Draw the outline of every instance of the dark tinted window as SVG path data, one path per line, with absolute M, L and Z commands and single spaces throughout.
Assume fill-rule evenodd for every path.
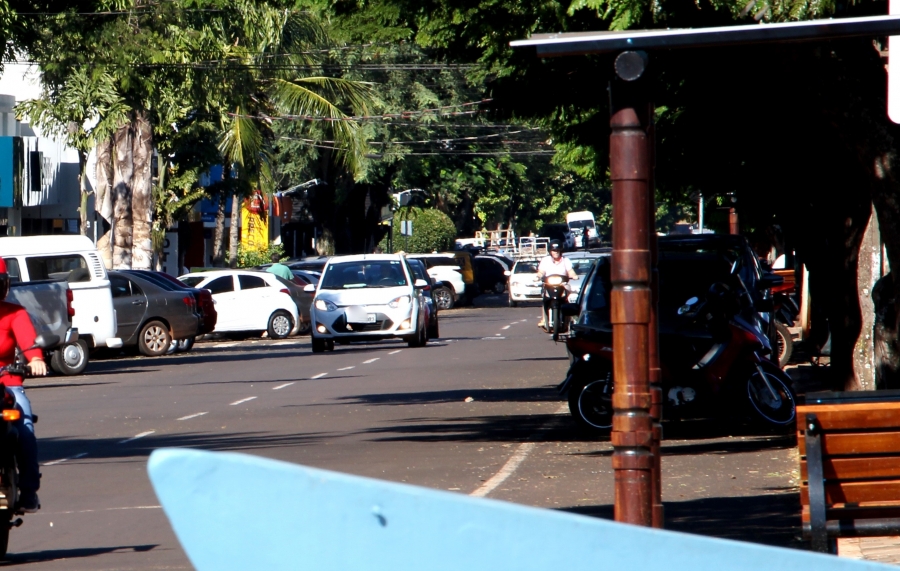
M 5 260 L 7 267 L 7 272 L 10 278 L 10 283 L 19 283 L 21 280 L 21 275 L 19 266 L 18 261 L 14 258 L 7 258 Z
M 110 276 L 111 290 L 113 298 L 129 297 L 131 294 L 129 283 L 129 281 L 123 277 L 119 276 Z
M 257 276 L 241 275 L 237 277 L 239 277 L 240 289 L 243 290 L 255 289 L 256 288 L 267 287 L 265 280 Z
M 428 281 L 427 274 L 425 270 L 423 265 L 416 260 L 411 260 L 409 264 L 412 274 L 415 279 L 423 279 Z
M 229 292 L 234 291 L 233 276 L 224 276 L 219 278 L 215 279 L 205 286 L 205 289 L 209 290 L 213 294 Z
M 144 294 L 143 290 L 142 289 L 138 284 L 133 281 L 132 280 L 130 286 L 131 284 L 132 295 L 135 296 L 143 296 Z

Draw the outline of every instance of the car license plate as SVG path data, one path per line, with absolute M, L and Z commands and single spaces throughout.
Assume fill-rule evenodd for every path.
M 367 314 L 367 323 L 376 323 L 376 314 L 372 314 L 371 313 Z
M 527 295 L 532 295 L 532 296 L 541 294 L 541 289 L 539 288 L 529 288 L 527 291 Z

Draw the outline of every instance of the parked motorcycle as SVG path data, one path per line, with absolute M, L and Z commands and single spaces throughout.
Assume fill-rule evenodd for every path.
M 660 316 L 671 324 L 661 336 L 660 351 L 663 379 L 664 415 L 668 418 L 695 418 L 714 415 L 733 416 L 735 405 L 770 425 L 784 426 L 794 422 L 796 401 L 791 380 L 777 365 L 766 358 L 772 349 L 759 321 L 750 293 L 737 274 L 736 261 L 731 270 L 729 284 L 718 282 L 712 285 L 704 299 L 691 297 L 672 315 Z M 612 327 L 607 323 L 573 325 L 567 343 L 573 359 L 568 374 L 558 390 L 568 397 L 570 411 L 582 427 L 599 432 L 609 431 L 612 425 L 614 380 L 612 374 Z
M 15 454 L 18 447 L 18 433 L 15 423 L 21 419 L 22 411 L 16 407 L 15 395 L 2 383 L 2 377 L 10 375 L 27 376 L 29 371 L 20 352 L 15 362 L 0 369 L 0 386 L 2 390 L 0 400 L 0 458 L 0 558 L 5 557 L 8 549 L 10 528 L 21 526 L 23 520 L 19 516 L 25 513 L 18 509 L 18 484 L 19 476 Z M 31 349 L 52 347 L 58 344 L 59 338 L 54 335 L 38 335 Z M 32 423 L 38 423 L 37 415 L 32 415 Z
M 793 348 L 793 339 L 788 327 L 793 327 L 795 318 L 799 313 L 799 308 L 796 303 L 791 297 L 789 291 L 775 291 L 773 294 L 773 309 L 776 347 L 775 348 L 779 364 L 783 368 L 790 360 Z
M 551 333 L 554 341 L 558 340 L 564 324 L 561 308 L 562 304 L 565 303 L 568 295 L 567 285 L 569 280 L 568 276 L 562 275 L 546 275 L 543 280 L 543 296 L 550 299 L 550 304 L 547 311 L 546 322 L 548 329 Z

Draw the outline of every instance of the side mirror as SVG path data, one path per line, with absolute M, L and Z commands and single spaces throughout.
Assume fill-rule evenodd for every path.
M 42 334 L 35 337 L 34 344 L 34 348 L 47 349 L 58 345 L 60 340 L 59 336 L 52 334 Z
M 314 284 L 306 284 L 308 285 L 304 286 L 303 291 L 307 293 L 315 293 L 316 291 L 316 285 Z
M 511 271 L 509 270 L 505 270 L 503 273 L 503 275 L 507 277 L 511 276 Z
M 560 306 L 560 311 L 562 315 L 571 317 L 576 316 L 580 313 L 580 305 L 576 303 L 565 303 Z
M 766 273 L 762 275 L 757 283 L 757 289 L 762 290 L 766 290 L 783 284 L 785 279 L 781 276 L 773 273 Z
M 414 287 L 417 289 L 424 289 L 428 287 L 428 282 L 423 279 L 416 279 L 414 283 Z

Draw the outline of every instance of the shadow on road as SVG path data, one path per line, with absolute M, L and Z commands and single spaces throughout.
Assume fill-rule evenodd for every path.
M 548 402 L 561 400 L 554 387 L 537 387 L 533 388 L 466 389 L 405 393 L 395 393 L 369 394 L 340 397 L 341 404 L 404 405 L 439 404 L 445 403 L 464 402 L 466 398 L 472 397 L 476 402 Z
M 49 550 L 25 553 L 9 553 L 1 565 L 36 563 L 47 562 L 57 560 L 92 557 L 112 553 L 133 551 L 136 552 L 148 552 L 159 546 L 156 544 L 143 545 L 89 548 L 77 548 L 69 549 Z
M 796 492 L 737 497 L 717 497 L 677 502 L 665 502 L 665 528 L 669 530 L 776 546 L 808 549 L 800 536 L 799 498 Z M 565 508 L 562 511 L 613 520 L 613 506 L 609 505 Z

